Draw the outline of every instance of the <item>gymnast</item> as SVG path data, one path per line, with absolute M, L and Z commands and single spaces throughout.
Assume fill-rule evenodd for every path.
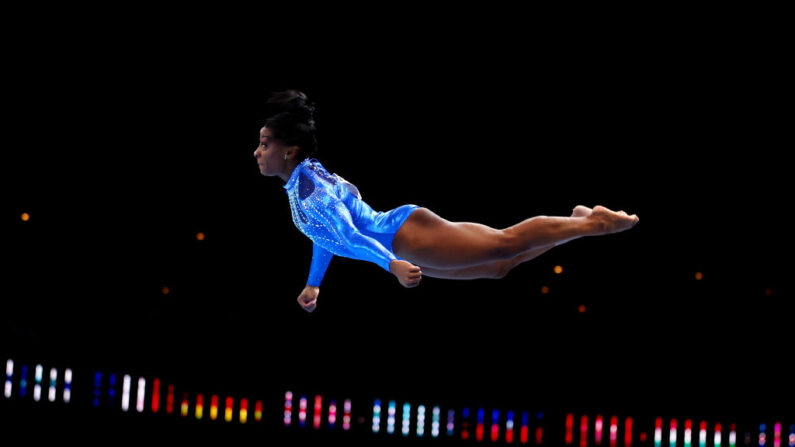
M 638 223 L 639 217 L 620 211 L 616 212 L 601 206 L 576 206 L 569 217 L 535 216 L 503 229 L 496 229 L 479 223 L 447 221 L 427 208 L 409 204 L 384 212 L 376 212 L 365 202 L 356 187 L 338 175 L 330 173 L 314 158 L 317 148 L 314 106 L 302 91 L 288 90 L 272 94 L 266 105 L 269 115 L 260 131 L 259 144 L 254 153 L 261 175 L 281 177 L 288 196 L 294 223 L 313 243 L 313 253 L 307 283 L 297 299 L 302 308 L 311 313 L 316 308 L 320 285 L 333 255 L 372 262 L 394 275 L 405 288 L 417 287 L 423 275 L 437 278 L 452 279 L 502 278 L 515 267 L 538 256 L 556 246 L 584 236 L 602 235 L 624 231 Z

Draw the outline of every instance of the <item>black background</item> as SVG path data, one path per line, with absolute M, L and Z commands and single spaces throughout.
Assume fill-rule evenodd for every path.
M 7 41 L 4 92 L 3 221 L 2 352 L 8 358 L 171 378 L 190 388 L 277 396 L 286 389 L 463 404 L 649 413 L 686 411 L 707 416 L 780 414 L 794 395 L 786 361 L 792 356 L 792 293 L 788 282 L 788 165 L 783 160 L 792 143 L 785 130 L 786 74 L 777 28 L 704 18 L 690 22 L 639 20 L 630 24 L 544 29 L 483 18 L 495 31 L 451 20 L 444 29 L 432 20 L 417 19 L 414 31 L 374 23 L 347 32 L 303 33 L 269 29 L 239 41 L 212 30 L 189 36 L 162 24 L 118 29 L 111 25 L 43 37 L 25 32 Z M 533 215 L 567 215 L 576 204 L 601 205 L 638 214 L 642 222 L 628 233 L 574 241 L 515 269 L 503 280 L 454 281 L 425 278 L 417 289 L 405 289 L 376 265 L 335 257 L 326 275 L 315 313 L 307 315 L 295 302 L 308 273 L 312 244 L 294 228 L 280 179 L 260 177 L 253 157 L 268 92 L 298 88 L 316 102 L 320 162 L 353 183 L 376 211 L 415 202 L 452 221 L 475 221 L 503 229 Z

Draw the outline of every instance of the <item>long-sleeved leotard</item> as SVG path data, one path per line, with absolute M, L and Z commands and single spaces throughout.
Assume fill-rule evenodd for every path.
M 357 188 L 338 175 L 329 173 L 317 160 L 307 158 L 296 167 L 284 187 L 288 194 L 294 223 L 298 229 L 313 241 L 313 255 L 307 285 L 319 287 L 333 255 L 374 262 L 389 272 L 389 262 L 399 258 L 392 252 L 392 242 L 401 225 L 418 206 L 410 203 L 386 212 L 376 212 L 363 200 Z

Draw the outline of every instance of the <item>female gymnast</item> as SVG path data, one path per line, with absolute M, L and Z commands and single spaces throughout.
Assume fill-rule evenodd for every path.
M 330 173 L 312 156 L 316 151 L 314 107 L 304 93 L 295 90 L 273 93 L 267 104 L 271 112 L 260 132 L 259 144 L 254 152 L 261 175 L 281 177 L 289 199 L 294 223 L 313 243 L 313 255 L 307 282 L 297 301 L 305 311 L 311 312 L 316 308 L 321 282 L 333 255 L 373 262 L 394 275 L 405 288 L 416 287 L 423 276 L 452 279 L 502 278 L 516 266 L 534 258 L 556 246 L 580 237 L 609 234 L 626 230 L 636 225 L 640 218 L 622 211 L 614 212 L 602 206 L 593 207 L 577 206 L 570 217 L 535 216 L 504 229 L 497 229 L 477 223 L 448 221 L 426 208 L 410 204 L 384 212 L 375 212 L 363 199 L 357 188 L 338 175 Z

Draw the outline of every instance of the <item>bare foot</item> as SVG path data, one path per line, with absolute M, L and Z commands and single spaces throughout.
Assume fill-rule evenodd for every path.
M 585 217 L 590 216 L 593 211 L 592 209 L 582 205 L 577 205 L 573 210 L 571 217 Z
M 600 229 L 597 234 L 604 234 L 615 233 L 627 230 L 631 228 L 638 223 L 639 219 L 636 214 L 630 215 L 623 211 L 616 212 L 602 206 L 595 206 L 589 218 L 596 220 L 599 224 Z

